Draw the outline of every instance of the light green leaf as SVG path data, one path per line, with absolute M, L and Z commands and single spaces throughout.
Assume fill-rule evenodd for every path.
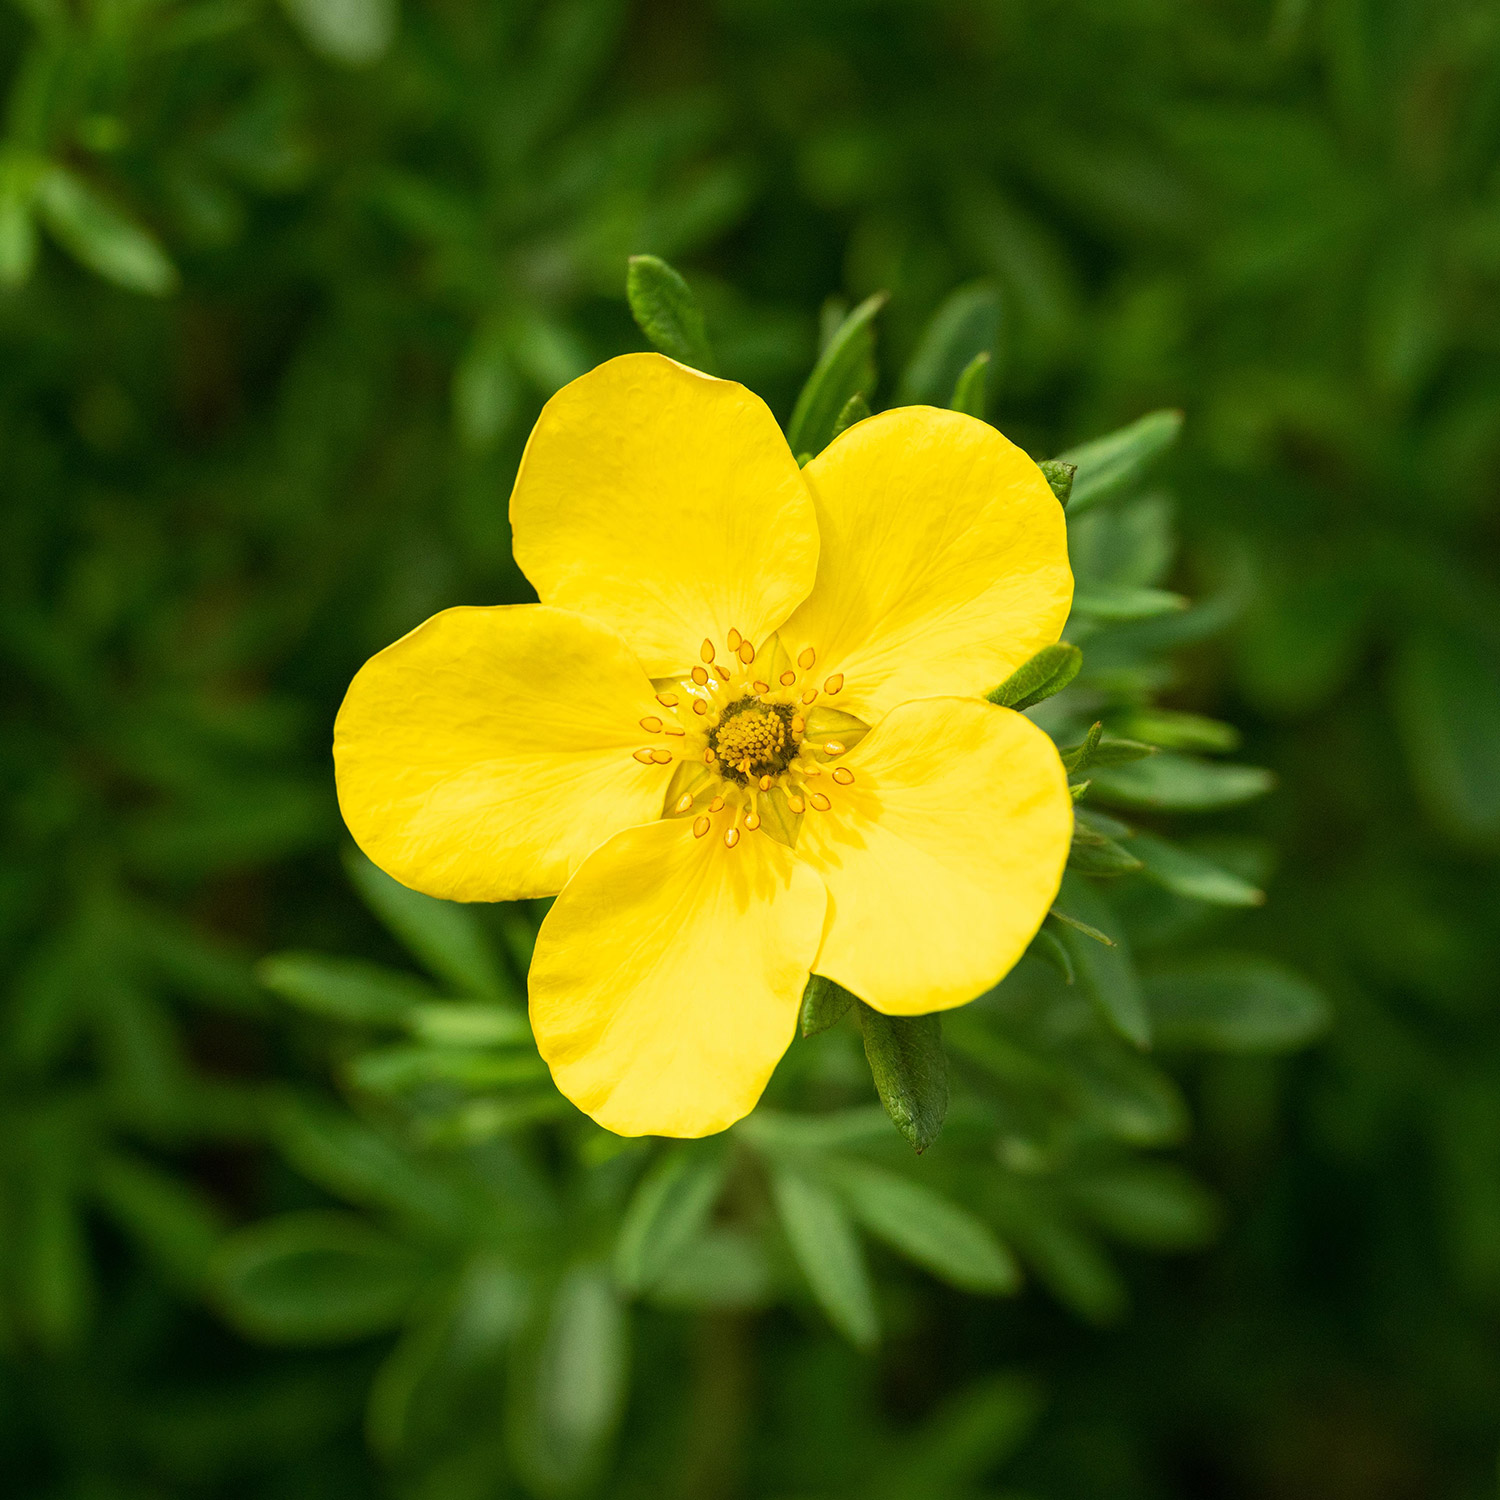
M 178 287 L 177 270 L 151 235 L 90 184 L 68 169 L 53 164 L 42 173 L 36 185 L 36 204 L 41 217 L 54 237 L 81 263 L 122 288 L 155 296 L 166 296 Z
M 0 288 L 11 289 L 24 285 L 32 273 L 37 255 L 37 236 L 33 214 L 36 186 L 42 168 L 28 155 L 7 153 L 0 157 Z
M 992 357 L 987 351 L 975 355 L 958 377 L 948 404 L 951 409 L 984 420 L 987 404 L 987 379 Z
M 940 1015 L 888 1016 L 860 1002 L 858 1010 L 866 1055 L 881 1102 L 895 1125 L 920 1155 L 939 1135 L 948 1106 L 947 1062 L 942 1043 Z
M 824 976 L 812 974 L 804 991 L 799 1022 L 800 1034 L 805 1038 L 821 1033 L 840 1021 L 857 999 L 851 992 Z
M 713 374 L 716 368 L 701 306 L 685 279 L 663 259 L 648 255 L 636 255 L 629 258 L 627 274 L 627 299 L 637 325 L 658 349 L 679 362 Z
M 639 1294 L 654 1287 L 674 1260 L 704 1227 L 723 1186 L 730 1156 L 721 1139 L 671 1146 L 643 1177 L 628 1206 L 615 1243 L 614 1272 L 620 1286 L 627 1294 Z
M 1182 426 L 1182 413 L 1174 410 L 1163 410 L 1145 416 L 1125 428 L 1067 451 L 1060 458 L 1075 465 L 1077 470 L 1069 503 L 1070 517 L 1080 515 L 1089 508 L 1126 490 L 1140 479 L 1153 461 L 1176 441 Z
M 366 67 L 378 61 L 388 50 L 394 38 L 399 18 L 398 0 L 282 0 L 283 9 L 313 51 L 332 61 L 351 68 Z
M 648 1295 L 652 1304 L 665 1307 L 694 1309 L 747 1309 L 767 1305 L 774 1293 L 771 1268 L 760 1236 L 730 1227 L 717 1227 L 697 1236 L 676 1256 Z
M 473 911 L 461 904 L 430 897 L 401 885 L 360 854 L 350 850 L 345 861 L 350 880 L 378 918 L 436 975 L 467 993 L 493 999 L 514 999 L 514 988 L 505 977 Z
M 257 977 L 267 989 L 298 1007 L 335 1020 L 368 1025 L 398 1024 L 409 1017 L 415 1006 L 437 999 L 436 991 L 418 978 L 365 961 L 291 951 L 266 958 L 256 968 Z
M 222 1244 L 214 1260 L 213 1275 L 219 1302 L 229 1320 L 248 1336 L 265 1342 L 296 1345 L 344 1342 L 387 1329 L 398 1323 L 422 1284 L 422 1270 L 413 1251 L 352 1214 L 328 1211 L 282 1214 L 233 1233 Z
M 951 1200 L 903 1176 L 866 1164 L 838 1157 L 827 1164 L 831 1179 L 863 1225 L 895 1250 L 952 1284 L 970 1292 L 994 1295 L 1014 1292 L 1020 1285 L 1019 1266 L 987 1225 Z
M 961 377 L 970 369 L 977 356 L 995 353 L 1001 333 L 1002 307 L 1000 292 L 992 283 L 981 281 L 957 288 L 931 317 L 903 374 L 900 386 L 900 399 L 903 404 L 940 405 L 954 392 Z
M 1276 782 L 1269 770 L 1251 766 L 1213 762 L 1166 751 L 1154 758 L 1098 771 L 1093 778 L 1093 795 L 1101 801 L 1126 807 L 1180 811 L 1205 811 L 1241 804 L 1269 792 Z
M 416 1038 L 432 1047 L 456 1047 L 531 1046 L 533 1038 L 528 1018 L 516 1009 L 480 1003 L 423 1003 L 409 1010 L 403 1018 L 404 1023 Z
M 852 395 L 840 411 L 835 421 L 832 435 L 835 439 L 850 427 L 868 418 L 872 413 L 868 402 L 863 394 Z
M 1087 881 L 1070 872 L 1065 874 L 1059 899 L 1065 909 L 1078 920 L 1110 937 L 1112 946 L 1104 946 L 1071 926 L 1065 926 L 1059 935 L 1066 945 L 1085 989 L 1095 1001 L 1101 1013 L 1122 1037 L 1140 1047 L 1151 1045 L 1151 1021 L 1121 925 L 1111 908 Z
M 1214 1197 L 1179 1167 L 1145 1162 L 1119 1166 L 1077 1178 L 1068 1183 L 1068 1196 L 1076 1207 L 1104 1232 L 1117 1239 L 1161 1251 L 1195 1249 L 1207 1243 L 1217 1231 L 1221 1217 Z
M 1041 461 L 1038 466 L 1060 504 L 1067 509 L 1076 475 L 1076 465 L 1056 459 Z
M 1073 613 L 1106 621 L 1120 622 L 1149 619 L 1182 611 L 1188 607 L 1189 602 L 1184 596 L 1160 589 L 1094 583 L 1080 587 L 1072 602 Z
M 803 1175 L 783 1166 L 772 1172 L 772 1189 L 778 1213 L 792 1251 L 813 1293 L 835 1327 L 860 1348 L 871 1348 L 879 1338 L 879 1322 L 862 1248 L 848 1215 L 832 1193 Z
M 838 415 L 854 395 L 870 395 L 874 382 L 874 343 L 873 320 L 888 299 L 883 292 L 866 299 L 842 323 L 820 357 L 795 406 L 788 431 L 788 442 L 794 454 L 815 456 L 830 441 Z
M 1239 907 L 1250 907 L 1264 904 L 1264 893 L 1252 884 L 1200 855 L 1151 835 L 1139 834 L 1131 842 L 1131 848 L 1141 861 L 1149 878 L 1174 893 L 1211 904 Z
M 1311 983 L 1273 961 L 1254 955 L 1219 955 L 1150 976 L 1145 985 L 1152 1013 L 1163 1046 L 1240 1053 L 1273 1053 L 1297 1049 L 1316 1039 L 1329 1025 L 1331 1014 L 1326 998 Z
M 1062 641 L 1042 649 L 1014 672 L 1004 682 L 985 696 L 991 703 L 1021 711 L 1061 691 L 1077 676 L 1082 664 L 1082 652 L 1076 647 Z

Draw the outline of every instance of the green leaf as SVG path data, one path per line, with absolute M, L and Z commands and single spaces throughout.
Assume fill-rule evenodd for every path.
M 670 1147 L 645 1175 L 634 1194 L 624 1216 L 615 1245 L 614 1274 L 624 1292 L 635 1296 L 654 1287 L 675 1259 L 705 1226 L 725 1180 L 730 1156 L 721 1139 Z
M 1071 958 L 1065 945 L 1050 931 L 1044 925 L 1034 936 L 1027 951 L 1053 967 L 1067 985 L 1075 983 L 1075 973 Z
M 1156 746 L 1128 739 L 1103 739 L 1102 724 L 1096 722 L 1083 742 L 1061 752 L 1062 763 L 1069 772 L 1081 771 L 1096 766 L 1106 766 L 1126 764 L 1158 754 Z
M 81 263 L 124 289 L 162 297 L 177 289 L 177 271 L 153 237 L 89 184 L 66 168 L 52 165 L 41 176 L 35 189 L 38 212 L 55 238 Z
M 976 354 L 959 375 L 948 404 L 951 409 L 984 420 L 987 405 L 987 379 L 992 357 L 987 351 Z
M 265 988 L 300 1008 L 336 1020 L 368 1025 L 398 1024 L 407 1019 L 415 1006 L 437 999 L 436 991 L 418 978 L 363 961 L 308 953 L 290 952 L 267 957 L 256 968 L 256 976 Z
M 846 989 L 824 976 L 814 974 L 810 978 L 804 992 L 800 1015 L 800 1033 L 805 1039 L 830 1028 L 844 1017 L 857 998 Z
M 602 1468 L 623 1407 L 627 1374 L 627 1330 L 624 1314 L 607 1273 L 599 1266 L 578 1266 L 564 1274 L 528 1337 L 518 1346 L 507 1386 L 508 1451 L 528 1489 L 548 1500 L 575 1495 L 590 1486 Z
M 398 0 L 282 0 L 283 9 L 312 50 L 329 60 L 351 68 L 367 67 L 378 61 L 388 50 L 394 38 L 399 18 Z
M 771 1267 L 761 1235 L 739 1229 L 715 1226 L 692 1240 L 673 1260 L 648 1294 L 652 1305 L 693 1309 L 747 1309 L 765 1306 L 772 1300 L 774 1285 Z
M 1153 461 L 1176 441 L 1182 426 L 1182 412 L 1173 410 L 1162 410 L 1145 416 L 1125 428 L 1067 451 L 1060 458 L 1075 465 L 1077 471 L 1069 503 L 1070 517 L 1078 515 L 1095 505 L 1127 490 L 1139 480 Z
M 462 1047 L 531 1046 L 533 1038 L 528 1018 L 516 1009 L 480 1003 L 430 1003 L 419 1004 L 403 1016 L 404 1024 L 416 1038 L 434 1047 Z
M 1029 707 L 1061 691 L 1077 676 L 1082 664 L 1082 652 L 1075 646 L 1060 642 L 1045 647 L 1014 672 L 999 686 L 986 695 L 990 702 L 1019 711 Z
M 1157 707 L 1142 707 L 1131 712 L 1120 726 L 1133 738 L 1167 749 L 1223 753 L 1235 751 L 1242 740 L 1239 731 L 1232 725 L 1196 714 Z
M 993 1493 L 984 1482 L 1018 1450 L 1040 1417 L 1044 1405 L 1037 1381 L 1027 1376 L 1002 1373 L 985 1376 L 941 1401 L 936 1410 L 916 1430 L 904 1433 L 891 1451 L 883 1451 L 879 1461 L 882 1482 L 868 1493 L 882 1500 L 922 1500 Z M 1019 1496 L 1008 1494 L 1008 1500 L 1020 1500 Z
M 1060 504 L 1067 509 L 1076 477 L 1076 465 L 1056 459 L 1041 461 L 1038 466 Z
M 833 1193 L 790 1168 L 779 1167 L 772 1172 L 771 1183 L 778 1214 L 792 1251 L 812 1292 L 836 1328 L 860 1348 L 872 1348 L 879 1338 L 879 1321 L 863 1251 L 849 1217 Z
M 871 414 L 869 403 L 861 393 L 851 396 L 840 411 L 835 421 L 832 436 L 836 438 L 853 425 L 868 418 Z
M 9 152 L 0 156 L 0 288 L 13 289 L 24 285 L 32 275 L 37 253 L 37 237 L 33 214 L 37 181 L 41 170 L 35 160 L 27 155 Z
M 1017 1221 L 1010 1231 L 1023 1257 L 1054 1295 L 1080 1317 L 1104 1327 L 1119 1321 L 1128 1307 L 1128 1293 L 1122 1278 L 1095 1239 L 1059 1217 L 1037 1212 Z
M 882 1105 L 895 1125 L 920 1155 L 940 1133 L 948 1104 L 947 1060 L 942 1044 L 940 1015 L 888 1016 L 860 1002 L 858 1010 L 866 1055 Z
M 1093 778 L 1094 795 L 1105 802 L 1126 807 L 1178 811 L 1203 811 L 1238 805 L 1268 793 L 1276 782 L 1271 771 L 1251 766 L 1207 761 L 1172 752 L 1165 752 L 1153 758 L 1099 771 Z
M 1215 1199 L 1181 1168 L 1155 1163 L 1139 1163 L 1115 1167 L 1071 1180 L 1066 1189 L 1071 1202 L 1110 1237 L 1158 1251 L 1178 1251 L 1198 1248 L 1209 1242 L 1217 1231 L 1221 1216 Z
M 705 319 L 699 302 L 684 278 L 664 260 L 651 255 L 636 255 L 629 258 L 627 277 L 627 296 L 633 317 L 642 331 L 658 349 L 679 362 L 713 374 L 716 367 L 708 339 Z
M 1174 1144 L 1186 1137 L 1190 1123 L 1189 1111 L 1180 1090 L 1169 1076 L 1138 1053 L 1110 1042 L 1081 1049 L 1068 1058 L 1067 1071 L 1089 1125 L 1112 1138 L 1133 1146 L 1148 1148 Z
M 480 1051 L 465 1047 L 442 1047 L 426 1045 L 400 1045 L 365 1051 L 348 1063 L 348 1077 L 355 1087 L 376 1093 L 404 1094 L 431 1084 L 450 1084 L 473 1092 L 539 1083 L 549 1077 L 545 1064 L 534 1052 L 511 1049 L 504 1051 Z
M 1151 975 L 1145 986 L 1156 1028 L 1163 1046 L 1235 1053 L 1276 1053 L 1301 1048 L 1321 1035 L 1331 1020 L 1330 1006 L 1319 990 L 1302 977 L 1268 959 L 1251 955 L 1218 955 Z
M 1071 872 L 1065 874 L 1060 897 L 1081 922 L 1107 935 L 1113 942 L 1107 948 L 1070 925 L 1062 934 L 1083 985 L 1107 1021 L 1123 1038 L 1142 1048 L 1151 1045 L 1151 1020 L 1136 970 L 1117 917 L 1106 902 L 1086 881 Z
M 1049 911 L 1047 920 L 1054 920 L 1066 928 L 1077 932 L 1090 940 L 1107 947 L 1114 946 L 1114 940 L 1108 934 L 1076 917 L 1060 907 L 1054 904 Z
M 873 320 L 888 298 L 881 292 L 865 300 L 842 323 L 820 357 L 795 406 L 788 431 L 788 443 L 794 454 L 814 456 L 831 440 L 838 415 L 854 395 L 869 395 L 874 386 L 874 343 Z
M 1162 615 L 1180 612 L 1188 607 L 1190 601 L 1183 596 L 1162 589 L 1093 583 L 1080 587 L 1071 602 L 1074 614 L 1112 622 L 1121 622 L 1151 619 Z
M 96 1195 L 112 1218 L 161 1268 L 174 1285 L 189 1291 L 199 1292 L 224 1231 L 221 1215 L 211 1202 L 189 1184 L 133 1155 L 116 1152 L 103 1155 L 94 1165 Z
M 412 1250 L 353 1215 L 329 1210 L 282 1214 L 231 1234 L 219 1248 L 212 1271 L 219 1301 L 228 1319 L 248 1336 L 265 1342 L 296 1345 L 345 1342 L 393 1327 L 400 1321 L 423 1281 L 419 1262 Z
M 985 1223 L 951 1200 L 905 1177 L 873 1166 L 840 1158 L 828 1163 L 831 1179 L 865 1228 L 903 1255 L 961 1289 L 980 1294 L 996 1295 L 1014 1292 L 1020 1286 L 1019 1266 Z
M 991 283 L 982 281 L 959 287 L 941 304 L 927 324 L 900 381 L 900 399 L 903 404 L 941 405 L 954 391 L 977 357 L 995 353 L 1001 333 L 1002 307 L 1000 291 Z
M 1478 641 L 1455 631 L 1426 627 L 1409 637 L 1397 655 L 1392 683 L 1397 722 L 1420 798 L 1439 827 L 1460 843 L 1487 848 L 1500 842 L 1500 657 L 1482 647 Z
M 1264 904 L 1264 893 L 1252 884 L 1200 855 L 1151 835 L 1137 834 L 1132 842 L 1131 849 L 1139 858 L 1149 878 L 1166 889 L 1191 899 L 1224 906 L 1251 907 Z
M 435 974 L 463 992 L 492 999 L 513 999 L 513 987 L 503 976 L 493 950 L 473 911 L 461 904 L 430 897 L 403 886 L 356 852 L 350 851 L 345 860 L 349 878 L 376 916 Z
M 1120 876 L 1141 869 L 1142 861 L 1121 845 L 1108 837 L 1075 829 L 1067 867 L 1083 874 L 1104 877 Z

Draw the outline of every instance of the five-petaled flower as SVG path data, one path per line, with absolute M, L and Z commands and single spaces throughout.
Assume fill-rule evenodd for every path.
M 1071 799 L 1058 753 L 1039 727 L 979 696 L 1060 635 L 1073 593 L 1061 509 L 1036 465 L 992 427 L 962 414 L 918 406 L 890 410 L 853 425 L 801 471 L 766 405 L 745 388 L 649 354 L 618 357 L 561 389 L 546 405 L 531 436 L 510 501 L 515 555 L 542 603 L 446 609 L 371 659 L 356 675 L 337 719 L 334 746 L 341 811 L 361 849 L 400 882 L 442 898 L 485 902 L 558 895 L 540 929 L 529 977 L 531 1024 L 559 1089 L 599 1123 L 620 1134 L 707 1135 L 748 1114 L 792 1039 L 808 974 L 826 975 L 888 1015 L 921 1014 L 969 1002 L 1008 972 L 1035 933 L 1058 889 L 1072 831 Z

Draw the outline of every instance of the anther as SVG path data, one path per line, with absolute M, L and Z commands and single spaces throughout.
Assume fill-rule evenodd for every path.
M 662 732 L 663 722 L 659 717 L 653 716 L 648 716 L 642 718 L 639 722 L 641 727 L 649 732 L 656 733 Z
M 672 751 L 662 748 L 658 748 L 649 752 L 652 761 L 658 764 L 669 764 L 673 759 Z
M 758 695 L 762 695 L 770 691 L 770 684 L 756 679 L 752 684 L 753 691 Z
M 730 680 L 732 673 L 732 669 L 721 664 L 714 663 L 711 670 L 721 683 L 727 684 Z
M 679 701 L 678 696 L 674 693 L 667 692 L 656 695 L 657 701 L 665 707 L 670 708 L 676 707 Z
M 832 776 L 834 781 L 842 785 L 849 785 L 853 783 L 855 779 L 854 774 L 845 767 L 838 767 L 833 771 Z
M 805 719 L 799 715 L 792 718 L 791 723 L 791 731 L 795 734 L 801 735 L 805 729 Z
M 703 686 L 707 684 L 709 679 L 708 673 L 703 666 L 699 665 L 693 667 L 691 671 L 692 680 L 699 686 Z
M 844 683 L 844 674 L 840 673 L 831 676 L 825 681 L 824 690 L 831 695 L 837 694 L 841 689 Z
M 674 805 L 674 811 L 678 813 L 682 813 L 688 810 L 692 807 L 694 801 L 694 797 L 692 793 L 684 793 Z
M 633 752 L 633 758 L 643 764 L 653 764 L 653 752 L 648 749 L 643 749 Z
M 712 663 L 715 657 L 715 649 L 713 644 L 710 639 L 705 639 L 700 648 L 700 654 L 701 660 L 705 663 Z
M 725 800 L 723 796 L 715 796 L 709 804 L 709 812 L 714 813 L 721 811 L 725 804 Z
M 685 730 L 680 727 L 667 725 L 664 732 L 669 736 L 685 737 Z
M 705 750 L 704 759 L 706 764 L 713 765 L 716 760 L 716 755 L 711 746 Z
M 728 632 L 728 648 L 731 653 L 737 652 L 743 638 L 741 636 L 737 629 L 731 627 Z
M 697 715 L 706 715 L 708 711 L 708 706 L 704 700 L 700 699 L 695 699 L 693 705 L 693 712 Z
M 814 649 L 810 647 L 804 650 L 797 658 L 798 664 L 803 670 L 811 669 L 815 662 L 816 657 Z
M 737 653 L 741 662 L 748 666 L 755 660 L 755 653 L 753 645 L 748 640 L 742 640 L 738 648 Z
M 831 807 L 831 800 L 824 794 L 815 792 L 811 794 L 809 799 L 813 808 L 820 811 L 828 811 Z
M 842 742 L 836 741 L 827 741 L 822 747 L 824 754 L 831 757 L 835 757 L 844 753 L 847 747 Z
M 809 688 L 802 693 L 802 704 L 807 705 L 813 704 L 818 695 L 818 690 L 815 688 Z
M 725 832 L 724 841 L 726 847 L 732 849 L 737 845 L 740 839 L 740 831 L 736 828 L 730 828 Z
M 769 775 L 762 775 L 759 779 L 758 785 L 762 791 L 766 791 L 770 789 L 773 778 Z
M 744 825 L 747 830 L 752 831 L 756 830 L 760 826 L 761 820 L 758 814 L 752 812 L 745 817 L 744 821 Z
M 701 838 L 707 834 L 711 825 L 711 821 L 709 817 L 705 815 L 695 820 L 693 827 L 693 833 L 696 838 Z
M 789 669 L 780 674 L 779 682 L 784 686 L 790 686 L 796 681 L 797 673 L 793 670 Z
M 788 805 L 792 812 L 801 815 L 805 810 L 806 804 L 803 798 L 797 794 L 793 793 L 788 795 L 787 799 Z

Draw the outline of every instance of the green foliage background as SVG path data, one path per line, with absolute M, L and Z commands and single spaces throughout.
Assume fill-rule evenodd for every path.
M 0 472 L 5 829 L 0 861 L 0 1473 L 25 1497 L 630 1495 L 1466 1498 L 1493 1494 L 1500 1381 L 1500 868 L 1500 175 L 1500 13 L 1482 0 L 722 0 L 700 5 L 579 0 L 18 0 L 0 15 Z M 1037 1190 L 1008 1225 L 1032 1283 L 1004 1301 L 968 1294 L 871 1250 L 885 1342 L 866 1356 L 828 1328 L 863 1334 L 859 1277 L 807 1293 L 807 1277 L 721 1237 L 691 1288 L 623 1310 L 648 1271 L 617 1238 L 636 1181 L 672 1159 L 616 1148 L 554 1109 L 521 1055 L 460 1053 L 462 1109 L 415 1118 L 357 1021 L 307 1013 L 263 953 L 315 949 L 430 977 L 399 1004 L 515 994 L 534 912 L 488 912 L 460 932 L 344 866 L 326 745 L 340 692 L 365 656 L 442 605 L 525 598 L 503 519 L 510 476 L 539 402 L 599 358 L 642 345 L 622 295 L 625 257 L 646 251 L 678 263 L 703 299 L 721 366 L 789 416 L 835 299 L 885 292 L 876 404 L 948 397 L 918 340 L 955 287 L 998 291 L 989 415 L 1038 458 L 1166 406 L 1188 414 L 1170 472 L 1184 547 L 1160 583 L 1207 602 L 1155 631 L 1082 642 L 1095 680 L 1056 722 L 1157 699 L 1239 724 L 1277 793 L 1201 825 L 1208 846 L 1269 886 L 1266 906 L 1217 917 L 1211 943 L 1310 975 L 1333 1001 L 1332 1031 L 1306 1054 L 1174 1053 L 1126 1098 L 1148 1121 L 1078 1106 L 1056 1179 L 993 1154 L 993 1111 L 1025 1104 L 1029 1074 L 958 1087 L 946 1137 L 916 1173 L 884 1118 L 842 1192 L 903 1172 L 1004 1227 L 996 1183 Z M 740 1161 L 764 1155 L 781 1221 L 861 1259 L 796 1152 L 864 1149 L 872 1093 L 849 1026 L 806 1044 Z M 973 1024 L 1026 1042 L 1028 1018 L 1086 1014 L 1034 962 Z M 1162 974 L 1201 951 L 1203 921 L 1125 898 L 1127 927 Z M 303 1279 L 267 1290 L 254 1274 L 295 1240 Z M 1070 1225 L 1085 1222 L 1128 1245 L 1113 1261 Z M 1005 1277 L 978 1251 L 969 1283 L 992 1293 Z M 1054 1030 L 1032 1050 L 1074 1078 Z M 1131 538 L 1094 529 L 1103 570 Z M 847 1136 L 796 1137 L 823 1110 Z

